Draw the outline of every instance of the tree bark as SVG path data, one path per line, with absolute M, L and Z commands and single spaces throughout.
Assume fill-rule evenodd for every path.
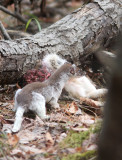
M 110 87 L 107 99 L 107 102 L 104 108 L 104 121 L 102 131 L 100 137 L 99 147 L 98 152 L 98 160 L 122 160 L 122 43 L 121 45 L 122 39 L 122 34 L 121 36 L 116 47 L 119 49 L 118 54 L 119 52 L 119 56 L 117 58 L 116 62 L 112 67 L 113 71 L 113 75 L 111 79 Z
M 119 32 L 121 28 L 120 21 L 122 13 L 120 0 L 95 0 L 91 3 L 89 3 L 80 8 L 69 15 L 60 20 L 51 26 L 45 29 L 33 36 L 28 37 L 20 39 L 13 41 L 3 41 L 5 40 L 0 41 L 0 84 L 14 83 L 18 81 L 16 80 L 21 77 L 23 73 L 35 66 L 37 60 L 42 58 L 46 54 L 51 53 L 55 53 L 61 55 L 67 59 L 73 62 L 78 66 L 82 65 L 81 64 L 81 60 L 83 56 L 91 54 L 96 51 L 99 47 L 103 46 L 106 47 L 110 42 L 112 38 L 115 38 Z

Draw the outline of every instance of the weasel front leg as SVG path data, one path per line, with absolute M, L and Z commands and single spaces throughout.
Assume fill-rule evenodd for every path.
M 57 103 L 57 99 L 53 97 L 49 103 L 52 107 L 56 109 L 56 108 L 60 108 L 59 104 Z
M 47 114 L 46 116 L 46 111 L 45 102 L 46 104 L 44 96 L 41 95 L 41 94 L 34 92 L 32 93 L 33 97 L 32 99 L 31 108 L 30 109 L 34 111 L 34 113 L 35 111 L 37 115 L 42 119 L 49 119 L 50 118 Z

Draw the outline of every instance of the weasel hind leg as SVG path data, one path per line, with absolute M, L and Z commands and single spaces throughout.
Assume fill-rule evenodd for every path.
M 33 97 L 31 106 L 31 110 L 32 110 L 42 119 L 49 119 L 49 117 L 50 116 L 46 115 L 46 106 L 45 108 L 46 103 L 45 99 L 41 94 L 34 92 L 32 93 Z
M 18 108 L 17 106 L 17 110 L 15 116 L 15 120 L 14 125 L 12 131 L 13 132 L 18 132 L 20 130 L 23 118 L 23 113 L 24 115 L 25 109 L 23 107 L 19 106 Z
M 15 99 L 15 102 L 13 110 L 15 112 L 17 110 L 18 104 L 16 99 L 18 95 L 22 89 L 18 89 L 15 94 L 14 101 Z
M 52 99 L 49 103 L 52 107 L 53 108 L 57 109 L 60 108 L 59 104 L 57 103 L 57 99 L 56 98 L 52 98 Z

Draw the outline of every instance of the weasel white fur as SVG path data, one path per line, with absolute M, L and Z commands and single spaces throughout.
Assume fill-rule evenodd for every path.
M 59 108 L 58 100 L 63 88 L 64 88 L 65 83 L 69 80 L 69 78 L 75 75 L 75 66 L 68 63 L 65 63 L 58 69 L 56 71 L 48 80 L 41 83 L 42 82 L 34 82 L 25 86 L 23 89 L 20 89 L 16 92 L 15 97 L 15 104 L 14 109 L 16 112 L 14 125 L 12 130 L 13 132 L 17 132 L 20 130 L 24 112 L 28 112 L 26 111 L 31 110 L 33 111 L 42 119 L 48 119 L 49 117 L 50 116 L 46 115 L 46 109 L 45 104 L 48 103 L 53 107 L 55 108 Z

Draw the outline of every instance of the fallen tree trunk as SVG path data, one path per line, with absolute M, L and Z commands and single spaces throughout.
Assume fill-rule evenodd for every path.
M 111 39 L 116 37 L 121 27 L 120 24 L 120 20 L 122 13 L 121 7 L 121 3 L 119 0 L 113 1 L 115 0 L 94 0 L 93 2 L 86 5 L 72 13 L 54 24 L 48 28 L 43 30 L 37 34 L 33 36 L 31 36 L 13 41 L 3 41 L 5 40 L 0 41 L 0 84 L 14 83 L 18 81 L 16 80 L 21 77 L 23 73 L 29 69 L 33 68 L 35 65 L 37 60 L 42 58 L 45 54 L 50 53 L 55 53 L 61 55 L 67 59 L 73 62 L 78 66 L 82 65 L 81 64 L 81 59 L 83 55 L 88 55 L 94 52 L 101 46 L 105 46 L 105 47 L 109 44 Z

